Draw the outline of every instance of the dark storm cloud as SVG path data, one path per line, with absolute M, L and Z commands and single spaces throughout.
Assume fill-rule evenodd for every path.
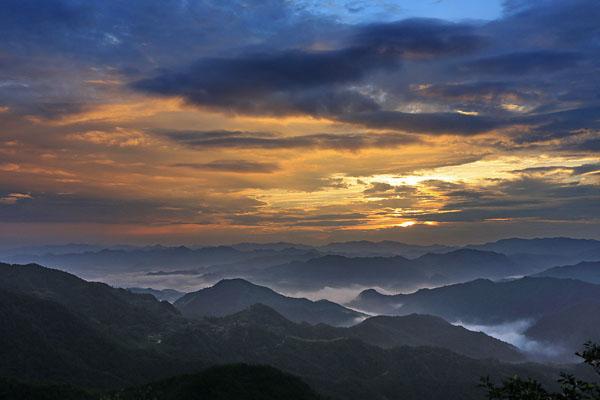
M 597 129 L 597 120 L 587 117 L 562 118 L 550 113 L 576 108 L 593 110 L 600 102 L 597 75 L 600 65 L 600 3 L 594 0 L 548 1 L 507 4 L 504 17 L 488 23 L 456 23 L 427 19 L 412 19 L 386 23 L 350 25 L 322 16 L 315 16 L 293 2 L 283 0 L 221 1 L 152 0 L 141 2 L 52 0 L 42 2 L 7 0 L 0 15 L 0 33 L 5 41 L 0 59 L 0 82 L 4 94 L 1 106 L 7 106 L 16 114 L 33 114 L 47 118 L 76 113 L 112 99 L 112 89 L 89 85 L 90 74 L 117 81 L 146 93 L 184 98 L 187 102 L 219 111 L 261 115 L 308 114 L 378 129 L 388 129 L 429 134 L 474 135 L 505 127 L 528 125 L 532 128 L 516 142 L 527 143 L 572 136 L 579 129 Z M 402 107 L 408 102 L 426 100 L 439 110 L 406 113 Z M 576 143 L 564 143 L 563 150 L 598 150 L 594 138 Z M 460 115 L 456 111 L 477 111 L 479 115 Z M 246 140 L 259 146 L 259 138 Z M 520 110 L 516 115 L 506 104 Z
M 396 111 L 376 111 L 374 112 L 367 112 L 348 115 L 342 117 L 343 121 L 361 125 L 373 128 L 398 130 L 407 132 L 433 134 L 431 135 L 441 134 L 472 135 L 487 132 L 507 124 L 509 122 L 491 117 L 486 117 L 456 113 L 408 113 Z
M 313 115 L 335 116 L 359 112 L 379 110 L 379 105 L 373 99 L 349 86 L 362 84 L 372 72 L 397 70 L 402 60 L 417 58 L 431 58 L 471 52 L 479 46 L 481 40 L 469 26 L 442 22 L 437 20 L 408 20 L 390 24 L 372 25 L 359 29 L 346 46 L 335 50 L 288 50 L 246 55 L 229 58 L 205 58 L 180 71 L 167 71 L 153 78 L 139 81 L 133 84 L 134 89 L 162 95 L 183 97 L 190 103 L 226 111 L 253 114 L 279 115 L 303 113 Z
M 173 132 L 164 134 L 170 139 L 182 145 L 197 148 L 248 148 L 271 149 L 318 148 L 356 151 L 363 148 L 380 147 L 396 147 L 420 142 L 420 139 L 414 136 L 398 133 L 365 133 L 331 134 L 327 133 L 296 136 L 284 136 L 272 133 L 264 132 L 224 131 L 186 131 L 184 132 Z
M 8 190 L 0 190 L 0 222 L 24 222 L 109 223 L 154 224 L 187 223 L 201 224 L 214 223 L 223 215 L 252 212 L 265 204 L 252 198 L 241 197 L 237 198 L 199 199 L 182 200 L 177 202 L 145 199 L 110 198 L 97 195 L 35 193 L 20 193 Z
M 104 198 L 87 197 L 65 194 L 48 194 L 40 193 L 32 195 L 32 199 L 25 199 L 11 204 L 7 203 L 0 203 L 0 222 L 68 222 L 111 223 L 115 222 L 134 223 L 167 220 L 174 217 L 183 219 L 193 217 L 194 211 L 187 209 L 162 209 L 163 203 L 141 200 L 110 199 Z
M 255 114 L 288 114 L 292 113 L 331 114 L 377 109 L 377 104 L 359 93 L 336 87 L 344 83 L 360 81 L 368 71 L 378 68 L 392 67 L 395 63 L 395 59 L 363 49 L 344 49 L 344 50 L 324 52 L 310 52 L 297 50 L 274 54 L 263 54 L 226 59 L 205 59 L 194 64 L 187 71 L 162 74 L 155 78 L 138 82 L 133 86 L 137 89 L 164 95 L 181 96 L 191 103 L 236 112 Z M 322 87 L 329 89 L 323 92 Z
M 413 92 L 420 96 L 432 98 L 439 98 L 448 101 L 456 100 L 463 101 L 478 101 L 509 97 L 520 99 L 524 98 L 528 98 L 532 95 L 522 90 L 525 85 L 499 81 L 480 81 L 476 82 L 469 82 L 461 84 L 457 83 L 446 83 L 426 85 L 421 87 L 414 88 Z
M 572 169 L 574 174 L 579 175 L 583 174 L 594 173 L 595 174 L 600 172 L 600 163 L 594 163 L 592 164 L 584 164 L 579 166 Z
M 468 73 L 481 73 L 495 75 L 517 75 L 537 73 L 537 74 L 557 71 L 575 66 L 582 59 L 581 55 L 573 52 L 549 51 L 536 51 L 512 53 L 482 58 L 468 63 L 461 68 Z
M 572 4 L 564 2 L 541 2 L 523 7 L 508 6 L 505 18 L 486 24 L 465 23 L 453 24 L 437 20 L 420 19 L 345 28 L 334 50 L 271 50 L 265 53 L 248 53 L 226 58 L 202 58 L 191 66 L 164 72 L 152 78 L 136 82 L 133 87 L 152 93 L 182 97 L 191 103 L 227 112 L 270 115 L 303 114 L 322 116 L 375 129 L 390 129 L 416 133 L 474 135 L 505 127 L 530 125 L 532 129 L 521 140 L 535 142 L 550 134 L 566 137 L 581 129 L 595 129 L 595 120 L 580 115 L 570 118 L 556 112 L 580 103 L 582 110 L 599 101 L 593 77 L 600 67 L 597 63 L 600 52 L 597 37 L 600 30 L 590 25 L 587 37 L 582 30 L 596 20 L 582 10 L 587 9 L 592 16 L 600 15 L 596 2 L 582 0 Z M 438 107 L 449 111 L 408 113 L 397 110 L 403 101 L 411 101 L 419 97 L 438 102 Z M 420 68 L 424 71 L 425 85 L 404 85 L 394 82 L 402 80 L 403 70 L 409 75 Z M 465 109 L 479 114 L 464 115 L 455 111 Z M 386 96 L 376 96 L 378 90 Z
M 592 163 L 588 164 L 583 164 L 579 166 L 572 167 L 558 166 L 534 167 L 510 171 L 518 174 L 533 174 L 559 172 L 567 171 L 574 175 L 580 175 L 592 173 L 596 173 L 600 172 L 600 163 Z
M 180 163 L 174 164 L 171 166 L 203 170 L 207 170 L 219 172 L 246 173 L 271 173 L 279 170 L 279 165 L 275 163 L 256 162 L 244 160 L 217 160 L 206 163 Z
M 570 150 L 596 152 L 600 153 L 600 138 L 593 139 L 587 140 L 574 144 L 570 144 L 562 147 L 565 149 Z
M 577 181 L 567 183 L 544 178 L 535 177 L 524 174 L 521 178 L 509 180 L 498 180 L 493 185 L 477 188 L 473 188 L 466 184 L 455 183 L 448 185 L 440 185 L 435 181 L 424 182 L 425 185 L 438 191 L 448 198 L 447 202 L 438 212 L 419 214 L 416 218 L 423 220 L 430 220 L 442 222 L 477 221 L 495 219 L 568 220 L 586 219 L 600 214 L 600 196 L 597 185 L 585 184 Z M 586 165 L 585 169 L 592 168 Z
M 521 117 L 515 119 L 515 123 L 528 124 L 532 126 L 530 131 L 517 136 L 515 139 L 518 143 L 530 143 L 541 142 L 556 139 L 562 139 L 581 134 L 584 129 L 590 131 L 597 137 L 600 130 L 600 107 L 585 107 L 561 111 Z M 566 142 L 564 148 L 575 147 L 580 144 Z M 591 138 L 592 144 L 595 139 Z M 587 145 L 583 144 L 584 148 Z
M 481 48 L 485 45 L 485 39 L 476 31 L 475 27 L 467 24 L 450 23 L 433 19 L 413 19 L 383 24 L 373 24 L 360 29 L 355 38 L 360 45 L 373 49 L 380 53 L 387 53 L 393 55 L 401 55 L 403 59 L 426 59 L 449 55 L 461 55 L 470 53 Z
M 88 79 L 110 79 L 127 81 L 154 74 L 158 70 L 183 63 L 190 63 L 197 58 L 239 53 L 240 48 L 251 48 L 262 51 L 273 48 L 302 46 L 339 29 L 337 23 L 299 12 L 294 4 L 285 0 L 235 0 L 224 2 L 217 0 L 149 0 L 145 1 L 61 0 L 36 1 L 32 0 L 8 0 L 3 2 L 0 14 L 0 36 L 4 42 L 0 59 L 0 81 L 12 81 L 21 85 L 3 95 L 2 104 L 23 114 L 37 114 L 40 110 L 29 106 L 42 103 L 77 103 L 94 104 L 111 101 L 104 87 L 89 88 Z

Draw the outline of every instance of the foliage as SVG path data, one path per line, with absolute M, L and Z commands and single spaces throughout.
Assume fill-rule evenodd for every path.
M 489 377 L 483 378 L 481 384 L 487 391 L 487 397 L 491 400 L 600 400 L 600 384 L 591 382 L 588 382 L 578 379 L 571 374 L 562 373 L 558 382 L 560 385 L 560 392 L 549 392 L 538 382 L 532 379 L 522 379 L 516 376 L 504 381 L 499 385 L 494 384 Z M 585 363 L 593 368 L 598 375 L 600 375 L 600 345 L 589 342 L 584 345 L 584 350 L 576 354 L 583 359 Z

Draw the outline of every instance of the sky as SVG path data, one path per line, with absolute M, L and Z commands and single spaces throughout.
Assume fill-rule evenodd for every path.
M 0 239 L 2 246 L 61 242 L 199 244 L 278 241 L 314 243 L 362 239 L 455 244 L 489 241 L 507 237 L 569 236 L 600 239 L 600 3 L 596 0 L 477 1 L 473 0 L 364 1 L 358 0 L 3 0 L 0 15 Z

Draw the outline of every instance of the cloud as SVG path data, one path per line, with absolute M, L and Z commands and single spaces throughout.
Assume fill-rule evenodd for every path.
M 413 216 L 417 219 L 442 222 L 449 222 L 495 220 L 531 220 L 564 221 L 584 220 L 600 215 L 600 198 L 597 185 L 571 181 L 556 180 L 543 176 L 530 175 L 525 171 L 520 171 L 525 175 L 512 179 L 503 179 L 494 181 L 483 187 L 472 187 L 468 184 L 456 185 L 451 189 L 445 188 L 432 182 L 423 182 L 431 189 L 436 190 L 439 195 L 446 198 L 445 204 L 434 212 L 426 212 Z M 461 191 L 455 188 L 462 185 Z
M 151 144 L 151 139 L 141 131 L 129 129 L 117 128 L 110 132 L 96 130 L 79 133 L 75 133 L 67 135 L 68 139 L 91 143 L 96 145 L 111 146 L 124 148 L 129 147 L 147 146 Z
M 33 198 L 30 194 L 20 193 L 10 193 L 6 195 L 1 197 L 0 198 L 0 204 L 9 205 L 13 205 L 20 201 L 29 199 L 33 199 Z
M 550 343 L 537 341 L 530 338 L 525 335 L 526 330 L 533 325 L 535 321 L 529 320 L 517 320 L 496 325 L 487 325 L 467 324 L 460 321 L 455 322 L 452 324 L 462 326 L 470 331 L 482 332 L 495 338 L 511 344 L 517 347 L 524 352 L 536 357 L 545 358 L 555 358 L 560 356 L 564 357 L 567 350 L 558 345 Z
M 162 225 L 177 224 L 213 224 L 218 223 L 225 217 L 237 213 L 254 212 L 264 204 L 257 200 L 246 197 L 231 197 L 207 196 L 203 199 L 164 200 L 146 198 L 142 199 L 112 198 L 101 195 L 87 195 L 64 193 L 59 194 L 37 193 L 25 195 L 16 193 L 12 193 L 4 197 L 9 200 L 0 202 L 0 222 L 19 223 L 37 222 L 52 223 L 69 223 L 140 224 Z
M 461 69 L 468 73 L 480 73 L 496 75 L 514 75 L 548 73 L 558 71 L 576 66 L 582 58 L 580 54 L 574 52 L 570 52 L 539 50 L 540 51 L 518 52 L 482 58 L 463 65 Z
M 415 136 L 398 133 L 356 133 L 338 134 L 328 133 L 288 136 L 266 132 L 238 131 L 184 131 L 164 133 L 167 138 L 186 146 L 200 149 L 221 148 L 245 148 L 278 149 L 313 148 L 356 151 L 365 148 L 385 148 L 420 143 L 421 139 Z
M 166 71 L 155 77 L 138 81 L 132 84 L 133 89 L 160 95 L 181 97 L 193 104 L 229 112 L 270 115 L 306 114 L 318 116 L 335 116 L 368 111 L 377 111 L 380 107 L 377 101 L 353 87 L 362 84 L 370 74 L 381 71 L 398 69 L 402 60 L 440 57 L 471 52 L 479 46 L 480 40 L 469 25 L 449 23 L 437 20 L 406 20 L 394 23 L 374 25 L 358 28 L 348 44 L 341 48 L 315 51 L 302 49 L 275 51 L 268 53 L 244 54 L 229 58 L 204 58 L 181 70 Z
M 374 48 L 381 52 L 401 55 L 403 59 L 428 59 L 452 55 L 462 55 L 471 53 L 484 47 L 486 42 L 484 37 L 478 33 L 474 25 L 459 23 L 453 23 L 435 19 L 423 19 L 410 19 L 389 23 L 368 25 L 358 31 L 355 37 L 357 43 L 365 47 Z
M 510 171 L 517 174 L 530 175 L 557 173 L 567 173 L 572 175 L 576 175 L 595 174 L 600 172 L 600 163 L 591 163 L 587 164 L 583 164 L 578 166 L 571 167 L 567 166 L 556 166 L 534 167 Z
M 483 117 L 458 113 L 408 113 L 396 111 L 376 111 L 374 112 L 357 113 L 341 117 L 343 121 L 361 125 L 372 128 L 385 129 L 392 129 L 414 133 L 421 133 L 435 135 L 440 134 L 473 135 L 487 132 L 507 124 L 508 122 L 488 117 Z
M 417 192 L 417 188 L 413 186 L 405 185 L 393 185 L 383 182 L 372 182 L 367 189 L 365 189 L 362 193 L 368 197 L 403 197 L 415 195 Z
M 256 162 L 244 160 L 217 160 L 206 163 L 180 163 L 174 164 L 171 166 L 203 170 L 207 170 L 221 172 L 244 173 L 271 173 L 279 170 L 279 165 L 275 163 Z
M 186 240 L 187 223 L 211 225 L 210 241 L 218 224 L 223 242 L 242 228 L 277 239 L 282 235 L 310 240 L 368 235 L 415 240 L 435 236 L 436 240 L 451 241 L 509 232 L 556 233 L 568 225 L 569 232 L 598 235 L 589 227 L 598 221 L 598 171 L 594 156 L 600 149 L 600 81 L 596 78 L 600 63 L 600 7 L 596 0 L 509 2 L 505 14 L 493 21 L 465 21 L 458 23 L 427 19 L 392 20 L 396 14 L 363 16 L 360 6 L 347 18 L 288 0 L 192 0 L 148 0 L 143 2 L 47 0 L 6 0 L 0 18 L 0 35 L 7 44 L 0 55 L 0 122 L 4 139 L 0 143 L 0 220 L 15 227 L 24 222 L 48 226 L 62 222 L 103 224 L 129 223 L 157 227 L 153 232 L 176 232 Z M 428 172 L 450 165 L 457 167 L 432 179 L 422 181 Z M 413 186 L 394 184 L 405 174 L 416 174 Z M 483 158 L 491 162 L 462 168 L 456 164 Z M 388 228 L 406 221 L 421 223 L 407 229 Z M 21 237 L 38 236 L 33 228 Z M 33 198 L 20 198 L 12 194 L 28 194 Z

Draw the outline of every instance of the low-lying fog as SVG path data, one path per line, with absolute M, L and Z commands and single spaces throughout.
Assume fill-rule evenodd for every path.
M 540 342 L 527 337 L 524 332 L 536 322 L 530 319 L 522 319 L 495 325 L 489 325 L 471 324 L 460 321 L 453 322 L 454 325 L 458 325 L 472 331 L 479 331 L 495 338 L 514 345 L 533 359 L 540 360 L 555 360 L 560 359 L 566 361 L 575 360 L 575 357 L 570 355 L 568 351 L 562 347 L 545 342 Z
M 367 289 L 374 289 L 385 294 L 397 294 L 397 292 L 391 292 L 383 288 L 370 286 L 368 287 L 360 285 L 354 285 L 354 286 L 338 288 L 336 287 L 327 287 L 314 291 L 295 291 L 285 290 L 279 292 L 288 296 L 295 297 L 303 297 L 314 301 L 324 299 L 332 301 L 340 304 L 344 304 L 351 301 L 363 291 Z
M 214 285 L 216 282 L 212 280 L 205 280 L 202 275 L 184 274 L 166 274 L 156 275 L 145 272 L 126 272 L 128 273 L 106 274 L 101 276 L 82 273 L 75 273 L 84 279 L 103 282 L 115 287 L 149 287 L 155 289 L 174 289 L 183 292 L 190 292 Z M 391 291 L 382 287 L 374 286 L 355 285 L 347 287 L 331 287 L 327 286 L 317 290 L 296 290 L 288 288 L 282 288 L 270 285 L 263 285 L 271 287 L 274 290 L 289 297 L 299 297 L 307 298 L 314 301 L 324 299 L 332 301 L 340 304 L 344 304 L 352 300 L 362 292 L 367 289 L 374 289 L 383 294 L 389 294 L 410 293 L 422 288 L 424 288 L 420 286 Z M 262 285 L 260 282 L 253 282 L 252 279 L 247 279 L 254 284 Z
M 134 287 L 151 288 L 159 290 L 166 289 L 172 289 L 184 292 L 192 292 L 212 285 L 215 283 L 206 281 L 199 275 L 149 275 L 145 272 L 133 272 L 129 273 L 124 273 L 104 275 L 98 279 L 90 279 L 100 281 L 115 287 Z M 86 280 L 90 278 L 79 275 Z
M 453 322 L 454 325 L 459 325 L 473 331 L 479 331 L 515 346 L 525 353 L 532 359 L 538 361 L 573 361 L 577 359 L 565 349 L 559 346 L 536 341 L 524 335 L 527 329 L 533 325 L 535 321 L 530 319 L 523 319 L 495 325 L 487 325 L 467 323 L 460 321 Z M 190 292 L 211 286 L 216 282 L 203 279 L 201 275 L 172 274 L 160 275 L 149 275 L 145 272 L 130 272 L 98 276 L 85 276 L 85 274 L 77 274 L 86 279 L 100 281 L 116 287 L 148 287 L 156 289 L 173 289 L 183 292 Z M 325 287 L 321 289 L 312 291 L 283 289 L 275 287 L 273 289 L 282 294 L 293 297 L 302 297 L 315 301 L 325 299 L 341 304 L 345 304 L 351 301 L 365 289 L 374 289 L 383 294 L 411 293 L 422 287 L 416 287 L 392 292 L 384 288 L 369 286 L 355 285 L 348 287 Z M 362 322 L 362 318 L 355 323 Z

